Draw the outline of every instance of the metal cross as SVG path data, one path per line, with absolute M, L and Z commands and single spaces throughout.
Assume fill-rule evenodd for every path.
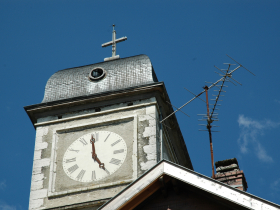
M 114 28 L 116 26 L 113 24 L 112 40 L 112 41 L 102 44 L 102 47 L 106 47 L 112 45 L 112 57 L 106 58 L 103 60 L 105 61 L 117 59 L 119 58 L 119 55 L 116 55 L 116 43 L 121 42 L 127 40 L 127 37 L 123 37 L 118 39 L 116 39 L 116 32 Z

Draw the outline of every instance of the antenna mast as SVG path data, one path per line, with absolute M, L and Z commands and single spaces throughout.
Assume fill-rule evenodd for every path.
M 210 117 L 209 110 L 208 93 L 208 86 L 204 86 L 204 89 L 206 94 L 206 98 L 207 112 L 207 127 L 206 125 L 209 134 L 210 146 L 211 157 L 212 173 L 212 177 L 213 179 L 215 174 L 214 169 L 214 156 L 213 151 L 212 138 L 211 127 L 212 127 L 211 125 L 212 121 Z
M 229 65 L 228 68 L 223 76 L 223 80 L 221 81 L 222 83 L 219 90 L 218 95 L 213 95 L 216 96 L 215 103 L 212 110 L 211 115 L 209 109 L 208 90 L 209 89 L 206 85 L 203 87 L 205 91 L 206 95 L 207 116 L 207 123 L 206 127 L 208 131 L 209 135 L 210 147 L 211 159 L 212 173 L 212 177 L 213 179 L 215 175 L 214 164 L 214 156 L 212 138 L 212 133 L 211 131 L 212 125 L 211 125 L 213 121 L 218 120 L 217 117 L 218 116 L 214 116 L 214 115 L 218 101 L 222 101 L 218 99 L 221 95 L 222 97 L 221 92 L 226 92 L 222 90 L 222 89 L 227 78 L 227 75 L 230 69 L 230 66 L 236 64 L 227 64 Z M 223 70 L 222 73 L 224 73 Z M 220 73 L 219 75 L 221 76 Z M 215 114 L 217 115 L 219 114 Z

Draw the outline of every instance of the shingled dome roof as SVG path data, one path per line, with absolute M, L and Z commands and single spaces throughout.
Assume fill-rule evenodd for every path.
M 115 60 L 79 67 L 62 70 L 57 72 L 51 76 L 46 85 L 44 98 L 42 103 L 72 98 L 80 96 L 85 96 L 98 93 L 123 89 L 158 82 L 149 57 L 145 55 L 140 55 L 136 56 Z M 97 69 L 97 72 L 91 73 L 93 69 Z M 92 75 L 91 79 L 88 75 Z M 103 70 L 104 75 L 101 74 Z

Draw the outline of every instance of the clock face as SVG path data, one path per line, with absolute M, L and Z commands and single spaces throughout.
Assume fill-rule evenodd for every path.
M 125 142 L 122 137 L 115 133 L 107 131 L 98 131 L 83 135 L 72 143 L 68 148 L 64 155 L 63 160 L 63 168 L 65 173 L 72 179 L 81 182 L 91 182 L 103 179 L 111 175 L 121 167 L 125 160 L 127 153 L 127 147 Z

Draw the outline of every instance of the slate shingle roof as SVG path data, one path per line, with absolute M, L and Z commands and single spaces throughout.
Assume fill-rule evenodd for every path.
M 111 91 L 128 88 L 136 86 L 148 84 L 158 82 L 150 60 L 148 56 L 144 55 L 136 56 L 94 64 L 89 65 L 85 66 L 67 69 L 59 71 L 52 75 L 48 81 L 45 88 L 45 94 L 42 103 L 72 98 L 74 97 L 83 96 L 104 92 Z M 96 82 L 90 81 L 88 77 L 91 70 L 97 67 L 102 67 L 107 73 L 106 77 L 101 80 Z

